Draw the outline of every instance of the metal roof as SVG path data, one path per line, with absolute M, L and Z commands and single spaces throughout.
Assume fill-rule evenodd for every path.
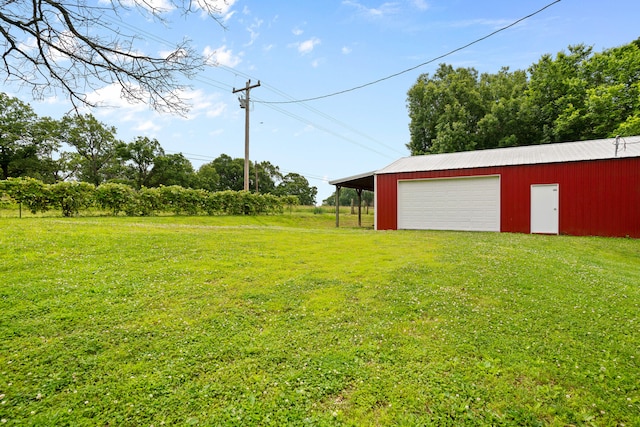
M 640 157 L 640 136 L 618 138 L 618 146 L 616 155 L 616 138 L 584 141 L 547 144 L 451 153 L 405 157 L 398 160 L 386 167 L 375 172 L 375 174 L 386 174 L 395 173 L 474 168 L 551 163 L 583 161 L 635 157 Z
M 368 190 L 374 192 L 374 176 L 375 172 L 369 172 L 335 180 L 329 181 L 329 184 L 338 186 L 343 187 Z

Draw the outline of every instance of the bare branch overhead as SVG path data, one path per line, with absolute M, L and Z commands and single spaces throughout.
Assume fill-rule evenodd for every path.
M 0 64 L 5 81 L 18 84 L 31 91 L 33 98 L 40 99 L 61 93 L 68 97 L 75 109 L 81 106 L 98 106 L 98 102 L 87 97 L 90 93 L 114 83 L 120 87 L 121 96 L 131 102 L 144 102 L 157 111 L 185 114 L 189 107 L 181 97 L 181 91 L 188 88 L 184 79 L 193 78 L 206 64 L 206 58 L 196 52 L 186 39 L 177 42 L 167 54 L 147 54 L 137 48 L 138 35 L 124 32 L 118 22 L 122 22 L 119 13 L 135 11 L 156 21 L 166 23 L 167 12 L 180 11 L 184 14 L 204 13 L 223 27 L 220 15 L 225 4 L 220 0 L 112 0 L 108 3 L 94 2 L 64 2 L 52 0 L 0 0 Z

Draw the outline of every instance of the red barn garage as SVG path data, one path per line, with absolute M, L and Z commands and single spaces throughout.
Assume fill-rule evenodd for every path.
M 375 225 L 377 230 L 398 229 L 458 230 L 633 237 L 640 238 L 640 137 L 623 138 L 563 143 L 410 157 L 402 158 L 373 174 L 374 182 L 376 214 Z M 349 186 L 349 182 L 334 182 L 339 186 Z

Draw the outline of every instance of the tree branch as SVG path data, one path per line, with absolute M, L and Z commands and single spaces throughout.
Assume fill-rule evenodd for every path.
M 196 75 L 206 64 L 206 59 L 194 51 L 186 40 L 176 44 L 171 53 L 165 57 L 156 57 L 144 54 L 136 50 L 134 44 L 136 36 L 122 33 L 117 24 L 111 25 L 120 10 L 133 8 L 163 22 L 166 10 L 159 8 L 151 0 L 112 0 L 109 7 L 89 6 L 82 2 L 74 4 L 50 0 L 33 0 L 29 2 L 6 0 L 0 10 L 0 53 L 2 57 L 2 70 L 6 75 L 6 79 L 31 88 L 34 97 L 39 98 L 54 94 L 59 90 L 65 93 L 75 108 L 84 105 L 94 107 L 98 104 L 89 98 L 91 92 L 112 84 L 120 85 L 122 97 L 131 102 L 144 102 L 155 110 L 183 114 L 188 111 L 188 106 L 180 96 L 180 92 L 189 87 L 181 82 Z M 181 8 L 184 14 L 200 11 L 207 14 L 222 26 L 217 14 L 221 11 L 214 0 L 171 0 L 171 8 Z M 96 28 L 104 29 L 107 36 L 97 34 Z

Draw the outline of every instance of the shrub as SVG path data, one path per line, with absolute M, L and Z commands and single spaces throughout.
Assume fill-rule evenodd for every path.
M 4 192 L 12 199 L 21 205 L 24 205 L 34 214 L 39 211 L 44 212 L 50 208 L 52 195 L 49 186 L 36 179 L 28 177 L 21 177 L 19 178 L 10 178 L 6 181 L 2 181 L 2 186 L 0 189 L 0 193 Z
M 68 217 L 73 215 L 77 215 L 82 208 L 86 208 L 92 205 L 95 191 L 95 186 L 85 182 L 69 182 L 63 181 L 50 186 L 54 204 L 62 210 L 63 216 Z
M 99 186 L 95 189 L 95 201 L 100 207 L 111 211 L 113 215 L 118 215 L 119 211 L 127 210 L 127 206 L 132 205 L 134 202 L 135 191 L 130 186 L 119 183 L 106 183 Z
M 263 195 L 265 209 L 263 213 L 271 213 L 273 214 L 282 213 L 284 205 L 282 197 L 279 197 L 268 193 Z
M 138 215 L 145 216 L 150 216 L 155 214 L 155 212 L 161 210 L 162 204 L 159 188 L 152 188 L 142 187 L 141 189 L 134 193 L 134 197 L 132 201 L 125 210 L 126 214 L 130 216 L 134 216 Z
M 219 192 L 210 192 L 203 190 L 204 193 L 200 201 L 200 205 L 201 209 L 209 215 L 214 215 L 223 213 L 222 204 L 222 199 Z

